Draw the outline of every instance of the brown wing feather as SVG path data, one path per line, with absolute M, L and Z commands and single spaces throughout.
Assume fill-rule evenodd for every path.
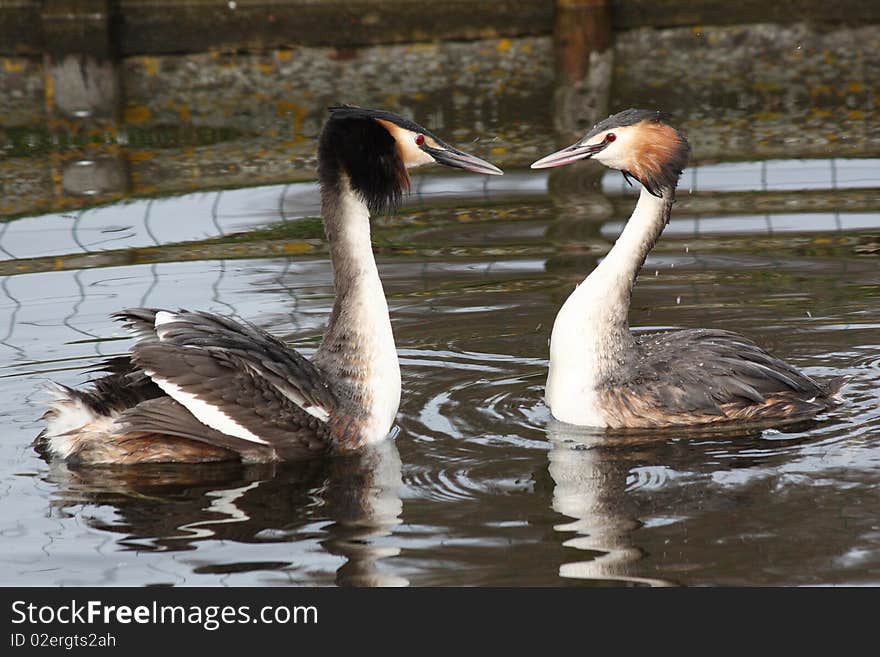
M 638 339 L 631 365 L 622 367 L 619 375 L 611 378 L 603 388 L 604 404 L 609 413 L 612 426 L 647 427 L 720 422 L 734 420 L 804 419 L 835 405 L 833 397 L 839 386 L 820 383 L 762 349 L 746 338 L 729 331 L 698 329 L 646 335 Z
M 177 386 L 183 391 L 216 408 L 246 429 L 268 443 L 284 459 L 307 458 L 328 451 L 330 432 L 322 418 L 329 418 L 337 406 L 337 401 L 323 374 L 307 359 L 258 327 L 205 312 L 172 311 L 173 320 L 162 323 L 150 333 L 149 328 L 155 326 L 157 309 L 129 309 L 116 316 L 148 337 L 133 347 L 132 360 L 135 366 Z M 166 420 L 162 425 L 168 434 L 172 423 Z M 230 437 L 237 442 L 239 451 L 245 441 Z
M 180 310 L 174 314 L 174 321 L 161 325 L 159 344 L 180 347 L 214 353 L 224 353 L 246 364 L 250 370 L 291 393 L 302 398 L 303 408 L 315 407 L 329 413 L 335 409 L 337 401 L 322 372 L 310 361 L 296 351 L 289 348 L 273 336 L 253 325 L 236 321 L 206 312 L 192 312 Z M 141 348 L 155 343 L 149 340 L 135 345 L 135 356 Z
M 325 423 L 312 416 L 281 393 L 260 370 L 258 361 L 244 359 L 223 349 L 205 347 L 201 348 L 179 347 L 158 342 L 147 342 L 135 346 L 134 361 L 154 377 L 169 381 L 185 392 L 219 409 L 237 423 L 291 458 L 303 458 L 327 451 L 329 432 Z
M 203 424 L 184 407 L 168 396 L 144 402 L 122 414 L 116 421 L 120 435 L 136 437 L 145 434 L 152 434 L 158 436 L 188 439 L 183 442 L 196 441 L 204 445 L 227 450 L 234 454 L 242 456 L 244 460 L 257 462 L 275 460 L 274 450 L 215 430 Z

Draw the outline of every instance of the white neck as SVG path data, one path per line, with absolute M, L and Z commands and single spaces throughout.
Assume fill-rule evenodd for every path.
M 665 226 L 672 190 L 664 190 L 664 198 L 657 198 L 643 188 L 636 206 L 622 233 L 609 253 L 568 298 L 557 315 L 551 336 L 549 373 L 546 390 L 546 400 L 554 417 L 568 423 L 589 426 L 607 426 L 596 394 L 601 382 L 621 364 L 634 346 L 627 319 L 633 285 L 648 253 Z
M 341 176 L 337 188 L 326 193 L 321 206 L 330 247 L 336 297 L 328 328 L 314 360 L 367 415 L 365 432 L 368 443 L 383 439 L 391 429 L 400 402 L 401 382 L 399 364 L 386 299 L 372 250 L 368 208 L 361 198 L 351 190 L 347 177 Z

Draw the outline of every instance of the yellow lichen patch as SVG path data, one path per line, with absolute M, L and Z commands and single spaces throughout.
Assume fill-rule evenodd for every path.
M 776 120 L 782 117 L 782 113 L 778 112 L 765 111 L 763 112 L 759 112 L 755 114 L 755 119 L 759 121 L 771 121 Z
M 278 115 L 286 115 L 290 114 L 295 116 L 306 111 L 303 107 L 293 102 L 284 100 L 279 100 L 276 104 L 276 111 Z
M 307 108 L 292 102 L 282 100 L 277 102 L 276 107 L 276 111 L 279 116 L 291 116 L 293 119 L 293 129 L 292 127 L 293 137 L 292 144 L 298 144 L 304 140 L 302 133 L 302 125 L 309 112 Z
M 311 244 L 304 242 L 295 242 L 291 243 L 284 244 L 283 250 L 285 253 L 292 254 L 301 254 L 309 252 L 313 250 L 313 248 Z
M 128 158 L 130 162 L 140 162 L 153 160 L 155 158 L 155 154 L 147 151 L 132 151 L 128 153 Z
M 512 46 L 510 39 L 505 38 L 498 41 L 496 45 L 496 50 L 499 52 L 506 52 L 510 50 Z
M 191 115 L 191 111 L 188 105 L 181 104 L 176 106 L 176 108 L 179 120 L 183 122 L 190 122 L 192 118 Z
M 54 89 L 53 76 L 46 74 L 44 77 L 44 92 L 45 106 L 51 110 L 54 106 Z
M 292 50 L 286 49 L 284 50 L 280 50 L 276 51 L 276 56 L 279 61 L 284 61 L 284 62 L 292 60 Z
M 494 147 L 489 151 L 493 155 L 503 155 L 507 153 L 507 149 L 504 147 Z
M 18 73 L 22 72 L 25 68 L 25 60 L 21 59 L 15 59 L 3 58 L 3 67 L 5 72 L 10 73 Z
M 125 108 L 124 116 L 124 120 L 126 123 L 137 124 L 147 122 L 152 116 L 152 112 L 147 106 L 130 105 Z
M 773 92 L 778 91 L 781 87 L 778 83 L 767 81 L 756 81 L 753 86 L 756 91 L 768 91 Z
M 865 112 L 858 110 L 850 110 L 846 113 L 851 120 L 861 121 L 865 119 Z
M 261 72 L 267 74 L 271 74 L 275 72 L 276 67 L 272 64 L 264 62 L 260 62 L 257 67 Z
M 158 58 L 154 57 L 143 57 L 141 61 L 143 65 L 145 73 L 148 75 L 154 76 L 159 74 L 159 62 Z

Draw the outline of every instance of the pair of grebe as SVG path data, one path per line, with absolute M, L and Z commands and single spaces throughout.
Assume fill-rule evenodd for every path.
M 108 360 L 89 389 L 79 390 L 57 385 L 36 446 L 50 457 L 91 464 L 293 460 L 351 451 L 388 436 L 400 402 L 401 378 L 386 300 L 371 247 L 370 215 L 396 205 L 409 187 L 408 169 L 433 162 L 495 176 L 503 172 L 488 162 L 455 149 L 424 128 L 391 112 L 345 106 L 332 108 L 319 140 L 318 163 L 323 217 L 334 275 L 335 300 L 325 337 L 311 361 L 258 327 L 206 312 L 141 308 L 124 310 L 113 316 L 141 337 L 129 355 Z M 819 383 L 735 333 L 717 330 L 683 330 L 636 337 L 630 332 L 627 319 L 632 289 L 641 266 L 668 221 L 678 180 L 688 160 L 688 142 L 659 112 L 627 110 L 602 121 L 575 144 L 533 163 L 532 168 L 556 167 L 590 157 L 642 183 L 636 208 L 612 250 L 566 301 L 556 318 L 552 334 L 546 400 L 554 417 L 570 424 L 609 428 L 658 427 L 741 421 L 783 421 L 809 418 L 835 404 L 840 382 Z

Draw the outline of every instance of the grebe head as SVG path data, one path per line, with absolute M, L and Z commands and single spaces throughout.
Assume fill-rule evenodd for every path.
M 425 164 L 438 163 L 483 174 L 502 175 L 502 171 L 490 163 L 452 147 L 428 130 L 410 120 L 388 111 L 346 105 L 329 108 L 330 116 L 323 130 L 319 145 L 319 173 L 323 183 L 337 179 L 341 171 L 348 176 L 353 189 L 363 197 L 372 212 L 378 212 L 397 204 L 410 185 L 408 169 Z
M 690 149 L 686 138 L 677 130 L 668 124 L 666 115 L 658 111 L 627 109 L 605 119 L 594 126 L 583 138 L 573 145 L 544 157 L 531 165 L 532 169 L 549 168 L 565 165 L 582 159 L 593 158 L 610 168 L 617 169 L 636 179 L 649 191 L 656 196 L 661 196 L 664 189 L 674 189 L 683 170 L 687 164 Z

